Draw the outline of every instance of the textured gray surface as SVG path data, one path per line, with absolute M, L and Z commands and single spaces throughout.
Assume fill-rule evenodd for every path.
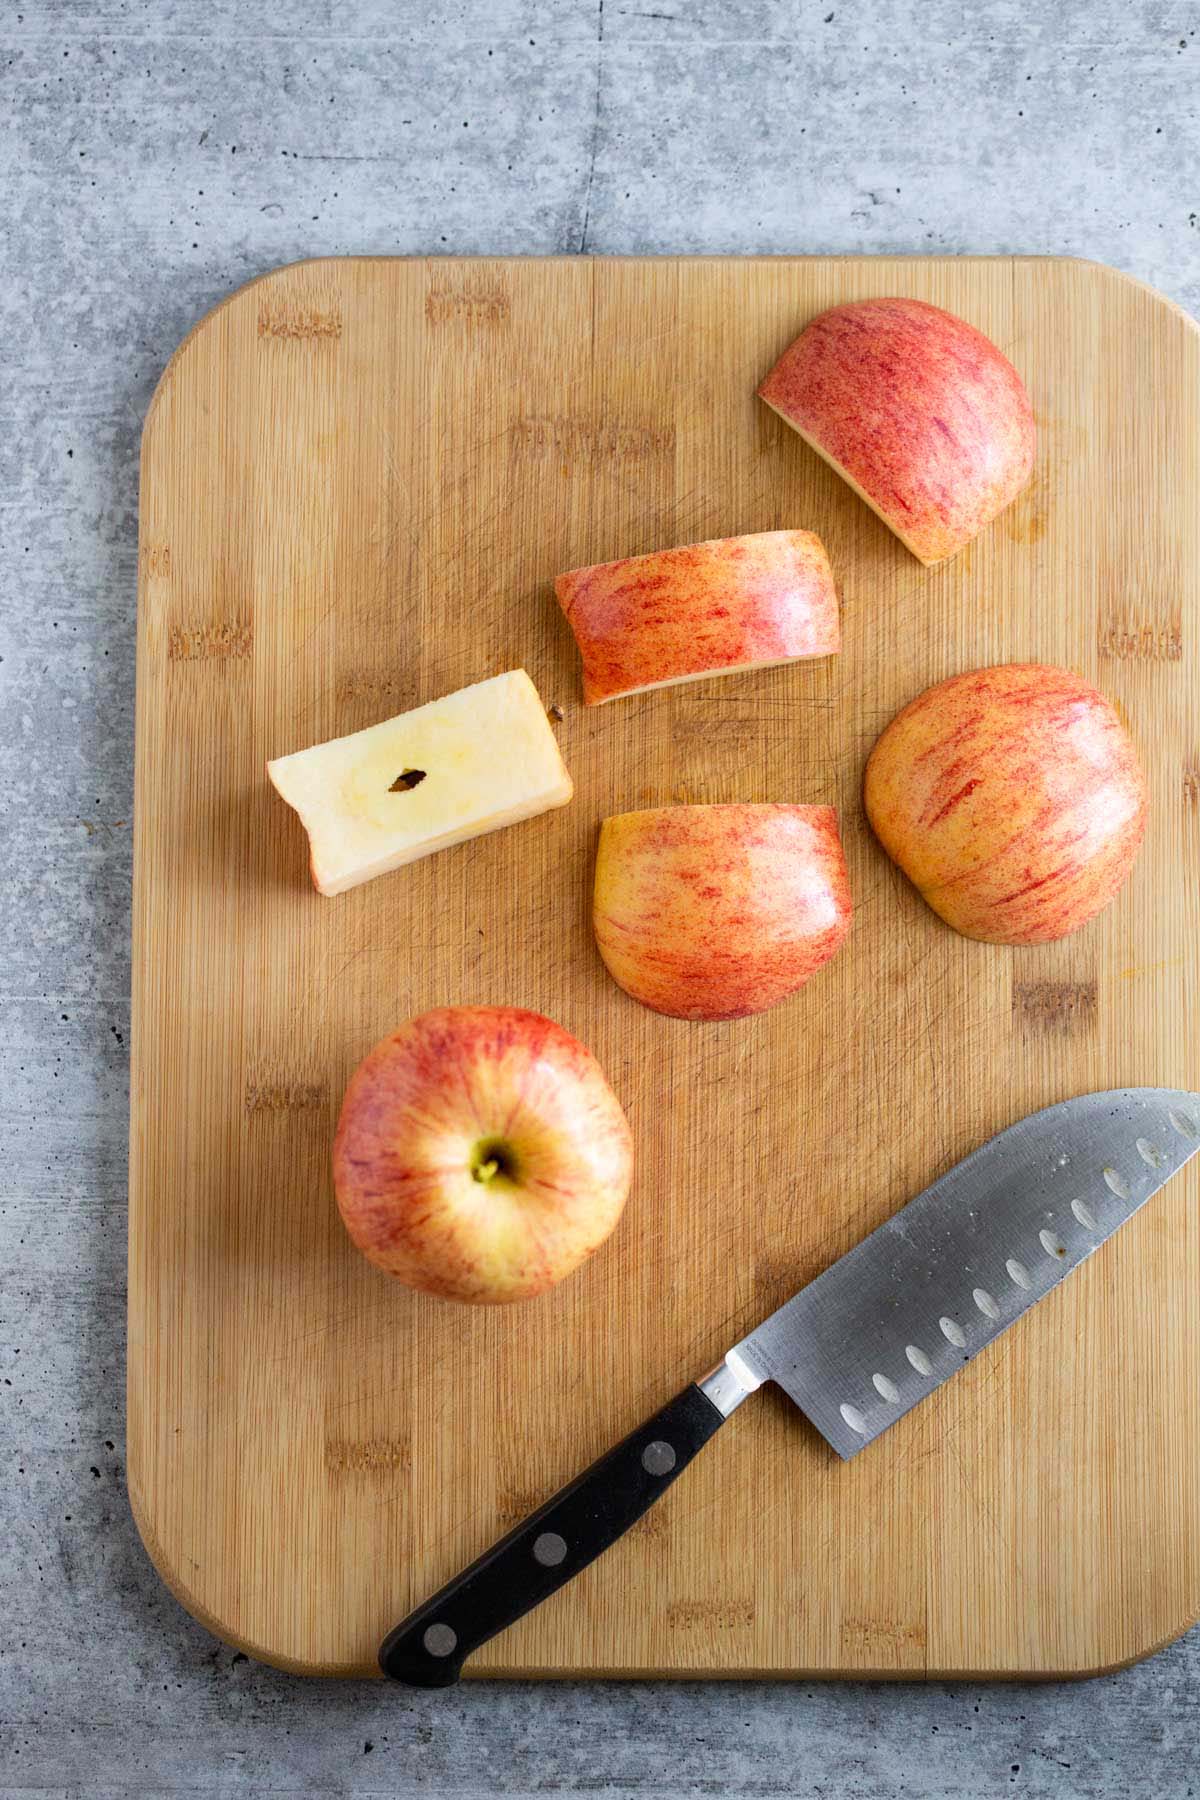
M 601 0 L 265 1 L 9 0 L 0 13 L 0 208 L 6 248 L 0 273 L 0 719 L 0 1060 L 4 1612 L 0 1668 L 0 1795 L 186 1794 L 928 1796 L 1192 1794 L 1200 1734 L 1200 1633 L 1129 1673 L 1076 1687 L 485 1687 L 434 1697 L 284 1678 L 219 1647 L 162 1591 L 137 1542 L 123 1491 L 122 1393 L 136 471 L 140 419 L 167 355 L 202 311 L 248 277 L 295 257 L 332 252 L 1042 251 L 1087 255 L 1128 268 L 1200 311 L 1197 6 L 1108 0 L 1031 7 L 1016 0 L 647 0 L 644 9 Z

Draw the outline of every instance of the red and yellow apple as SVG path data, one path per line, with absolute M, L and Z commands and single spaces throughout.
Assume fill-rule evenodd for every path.
M 807 531 L 772 531 L 704 542 L 574 570 L 556 578 L 556 593 L 582 653 L 585 703 L 593 705 L 649 689 L 731 672 L 835 653 L 840 647 L 837 594 L 827 555 L 818 537 Z
M 609 817 L 602 824 L 595 877 L 594 926 L 598 950 L 614 979 L 630 995 L 655 1011 L 690 1020 L 727 1020 L 763 1011 L 792 995 L 836 953 L 850 926 L 852 904 L 835 809 L 827 806 L 778 804 L 716 804 L 649 809 Z
M 334 1144 L 333 1165 L 337 1203 L 349 1236 L 366 1257 L 410 1288 L 459 1301 L 496 1305 L 536 1296 L 568 1275 L 610 1235 L 626 1202 L 632 1171 L 632 1138 L 623 1111 L 593 1055 L 567 1031 L 541 1014 L 514 1008 L 475 1006 L 436 1009 L 413 1019 L 376 1046 L 355 1071 L 346 1090 Z
M 1025 487 L 1034 465 L 1035 433 L 1031 404 L 1022 379 L 1001 351 L 971 324 L 935 306 L 914 299 L 882 298 L 835 306 L 815 317 L 784 353 L 758 390 L 761 397 L 846 480 L 923 564 L 934 564 L 952 555 L 977 535 Z
M 926 690 L 901 711 L 880 736 L 867 763 L 864 796 L 868 819 L 884 848 L 943 919 L 968 938 L 1020 946 L 1058 939 L 1080 928 L 1112 900 L 1129 873 L 1143 836 L 1147 807 L 1145 782 L 1133 745 L 1111 702 L 1075 673 L 1055 667 L 1015 664 L 990 667 L 950 678 Z

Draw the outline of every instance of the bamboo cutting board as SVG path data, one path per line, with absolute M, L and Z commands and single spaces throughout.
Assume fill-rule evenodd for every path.
M 1147 289 L 1098 266 L 1048 260 L 329 261 L 284 268 L 236 294 L 196 327 L 163 376 L 143 438 L 139 596 L 129 1375 L 129 1489 L 150 1554 L 182 1602 L 227 1641 L 295 1671 L 370 1674 L 379 1638 L 400 1616 L 941 1171 L 1022 1114 L 1080 1091 L 1126 1083 L 1199 1087 L 1200 705 L 1196 663 L 1199 338 L 1186 317 Z M 474 1660 L 475 1674 L 1041 1674 L 1098 1670 L 1139 1656 L 1186 1628 L 1200 1610 L 1200 1222 L 1195 1164 L 1072 1280 L 849 1466 L 771 1389 L 749 1404 L 630 1537 Z M 407 1016 L 450 1001 L 516 1004 L 546 1011 L 593 1047 L 629 1113 L 641 1159 L 631 1204 L 611 1245 L 551 1296 L 516 1309 L 462 1309 L 410 1295 L 357 1257 L 336 1220 L 327 1156 L 342 1090 L 363 1052 Z M 861 768 L 876 734 L 907 698 L 949 673 L 1005 659 L 1073 666 L 1116 699 L 1137 741 L 1153 790 L 1148 840 L 1131 882 L 1109 913 L 1063 944 L 1015 951 L 960 940 L 927 910 L 869 837 L 859 803 Z M 838 805 L 858 911 L 848 946 L 797 998 L 755 1020 L 696 1026 L 645 1012 L 609 981 L 590 938 L 589 887 L 598 823 L 608 812 L 668 802 L 777 799 Z M 898 292 L 946 305 L 994 337 L 1028 380 L 1040 424 L 1036 475 L 1019 503 L 959 558 L 927 572 L 754 395 L 755 385 L 806 319 L 834 301 Z M 564 716 L 557 733 L 577 788 L 571 807 L 425 860 L 330 902 L 310 889 L 302 829 L 264 781 L 264 762 L 522 664 Z M 824 537 L 843 593 L 840 658 L 681 686 L 585 712 L 576 654 L 550 585 L 560 569 L 693 540 L 796 525 Z

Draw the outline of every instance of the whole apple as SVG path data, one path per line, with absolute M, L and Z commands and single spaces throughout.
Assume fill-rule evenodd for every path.
M 612 1233 L 626 1201 L 632 1172 L 632 1141 L 627 1121 L 595 1058 L 576 1038 L 548 1018 L 524 1009 L 479 1006 L 438 1008 L 410 1021 L 376 1046 L 354 1072 L 345 1094 L 332 1155 L 337 1203 L 350 1238 L 366 1257 L 412 1289 L 460 1301 L 496 1305 L 534 1297 L 567 1276 Z
M 883 847 L 942 918 L 966 937 L 1016 946 L 1055 940 L 1077 930 L 1109 903 L 1129 874 L 1144 832 L 1147 806 L 1145 780 L 1130 739 L 1110 701 L 1072 671 L 1032 663 L 990 667 L 953 677 L 926 690 L 901 711 L 880 736 L 867 763 L 864 791 L 867 816 Z
M 835 809 L 827 806 L 779 804 L 718 804 L 668 807 L 612 816 L 602 824 L 594 888 L 594 929 L 601 956 L 617 983 L 630 995 L 655 1011 L 691 1020 L 724 1020 L 761 1012 L 795 993 L 836 953 L 850 926 L 852 904 Z

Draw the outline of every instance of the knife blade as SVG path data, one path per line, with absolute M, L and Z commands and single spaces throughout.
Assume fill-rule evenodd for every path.
M 733 1346 L 714 1369 L 686 1389 L 412 1613 L 386 1637 L 378 1655 L 384 1675 L 424 1688 L 452 1685 L 467 1655 L 554 1592 L 614 1542 L 655 1502 L 736 1408 L 767 1381 L 777 1382 L 843 1459 L 855 1455 L 962 1367 L 1079 1266 L 1200 1149 L 1200 1094 L 1164 1087 L 1096 1092 L 1052 1106 L 1015 1123 L 947 1172 Z

